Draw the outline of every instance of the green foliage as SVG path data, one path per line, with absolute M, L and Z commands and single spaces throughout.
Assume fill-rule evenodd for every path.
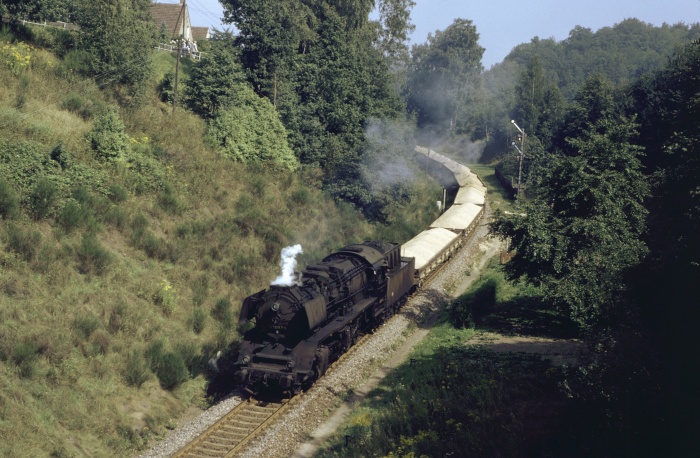
M 19 197 L 11 185 L 4 179 L 0 177 L 0 218 L 10 220 L 18 217 L 20 213 Z
M 478 43 L 478 34 L 471 20 L 457 19 L 444 31 L 437 31 L 434 36 L 429 35 L 427 44 L 414 46 L 410 65 L 407 89 L 409 93 L 409 109 L 417 114 L 418 126 L 434 125 L 447 130 L 455 130 L 457 114 L 471 101 L 478 82 L 478 77 L 482 69 L 481 60 L 484 50 Z
M 234 320 L 230 302 L 228 298 L 222 298 L 217 301 L 212 309 L 211 313 L 214 318 L 219 321 L 223 328 L 229 330 L 233 328 Z
M 109 161 L 113 161 L 119 159 L 124 159 L 128 150 L 129 143 L 128 136 L 125 131 L 125 127 L 116 110 L 110 109 L 96 118 L 91 130 L 87 134 L 86 138 L 91 148 L 99 159 Z
M 145 83 L 149 77 L 152 69 L 150 57 L 156 44 L 157 29 L 153 27 L 148 0 L 99 0 L 81 2 L 76 15 L 76 21 L 81 29 L 78 49 L 87 52 L 88 75 L 97 78 L 100 84 L 123 85 L 126 89 L 126 102 L 137 102 L 141 100 L 147 87 Z
M 170 351 L 166 351 L 164 340 L 156 340 L 150 345 L 146 351 L 146 359 L 151 369 L 156 375 L 162 387 L 169 390 L 173 389 L 188 379 L 189 375 L 185 362 L 180 354 Z
M 92 335 L 100 326 L 100 321 L 94 316 L 87 314 L 85 315 L 81 315 L 76 318 L 73 323 L 73 329 L 78 333 L 80 337 L 86 341 L 89 340 Z
M 162 308 L 163 311 L 166 316 L 171 316 L 177 305 L 178 297 L 177 292 L 167 279 L 163 279 L 155 293 L 153 295 L 153 300 L 154 304 Z
M 70 92 L 61 101 L 61 107 L 76 114 L 86 121 L 94 118 L 100 113 L 105 111 L 102 102 L 96 101 L 87 95 Z
M 195 334 L 201 334 L 204 330 L 206 325 L 207 315 L 206 311 L 200 307 L 196 307 L 193 311 L 191 321 L 192 325 L 192 329 Z
M 78 259 L 78 269 L 80 273 L 88 275 L 103 275 L 113 260 L 113 256 L 96 237 L 95 235 L 87 233 L 83 235 L 81 243 L 77 250 L 76 254 Z
M 481 323 L 482 319 L 489 313 L 493 311 L 493 308 L 496 304 L 496 295 L 499 284 L 497 278 L 492 277 L 481 281 L 467 294 L 464 295 L 450 305 L 449 310 L 450 321 L 457 327 L 473 327 Z
M 581 86 L 593 75 L 602 75 L 616 86 L 621 86 L 663 66 L 668 56 L 672 54 L 677 45 L 700 37 L 700 26 L 696 24 L 679 24 L 657 26 L 632 18 L 628 18 L 610 27 L 604 27 L 594 32 L 588 28 L 578 26 L 571 30 L 567 39 L 560 42 L 550 39 L 533 38 L 531 42 L 515 47 L 506 58 L 504 62 L 515 62 L 524 68 L 535 56 L 539 59 L 548 78 L 557 82 L 564 97 L 570 99 L 575 96 Z
M 28 228 L 9 222 L 6 229 L 7 244 L 8 248 L 21 256 L 25 260 L 29 262 L 35 259 L 42 239 L 41 233 L 35 230 L 26 230 Z
M 162 80 L 158 83 L 157 90 L 160 100 L 165 103 L 172 104 L 174 99 L 174 87 L 175 75 L 173 72 L 169 72 L 164 75 Z
M 289 170 L 296 170 L 299 166 L 298 161 L 287 143 L 287 133 L 272 105 L 265 99 L 260 98 L 250 89 L 239 84 L 236 100 L 232 102 L 231 107 L 219 112 L 210 122 L 207 138 L 214 145 L 227 157 L 245 163 L 272 163 Z
M 210 44 L 212 48 L 192 68 L 185 92 L 185 99 L 188 107 L 193 111 L 201 116 L 208 117 L 213 116 L 217 111 L 226 109 L 234 105 L 240 96 L 238 94 L 246 84 L 238 53 L 233 44 L 233 38 L 228 32 L 215 34 Z
M 79 227 L 86 222 L 87 218 L 91 216 L 91 212 L 75 200 L 69 200 L 61 209 L 58 214 L 58 220 L 61 226 L 69 233 Z
M 583 326 L 597 326 L 619 313 L 626 289 L 623 279 L 626 271 L 641 261 L 648 251 L 640 238 L 645 229 L 646 211 L 641 203 L 648 193 L 648 186 L 641 172 L 640 148 L 630 143 L 636 132 L 634 122 L 605 113 L 594 123 L 588 123 L 587 130 L 577 137 L 567 137 L 567 151 L 551 158 L 539 189 L 541 194 L 537 199 L 523 205 L 521 210 L 526 216 L 499 215 L 491 227 L 494 233 L 509 240 L 516 254 L 505 268 L 512 279 L 524 278 L 537 285 L 542 285 L 547 297 L 570 312 L 573 319 Z
M 128 357 L 123 372 L 123 376 L 126 383 L 130 386 L 139 388 L 152 377 L 146 361 L 142 355 L 137 351 L 132 351 Z
M 49 21 L 67 20 L 69 12 L 72 10 L 72 2 L 68 0 L 3 0 L 3 5 L 11 16 L 18 19 L 27 19 L 38 22 Z
M 38 357 L 38 349 L 35 344 L 26 342 L 21 342 L 16 344 L 11 357 L 12 362 L 16 365 L 19 375 L 24 378 L 32 378 L 36 372 L 36 364 Z
M 31 212 L 34 218 L 38 220 L 48 217 L 53 211 L 58 199 L 58 186 L 51 180 L 47 178 L 40 178 L 35 184 L 28 197 L 28 201 Z

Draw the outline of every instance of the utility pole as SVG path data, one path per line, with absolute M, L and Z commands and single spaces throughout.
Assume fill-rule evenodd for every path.
M 182 30 L 177 42 L 177 47 L 176 68 L 174 85 L 173 104 L 173 113 L 174 115 L 177 103 L 178 83 L 179 70 L 181 55 L 181 42 L 184 38 L 185 22 L 184 12 L 186 3 L 186 0 L 183 0 L 182 5 L 179 16 L 182 20 Z
M 524 143 L 526 135 L 523 129 L 518 126 L 514 120 L 511 120 L 511 122 L 521 134 L 520 139 L 520 147 L 519 149 L 515 142 L 512 142 L 512 144 L 520 154 L 519 157 L 519 163 L 518 186 L 516 200 L 519 202 L 521 198 L 521 184 L 522 170 L 522 166 L 524 159 Z

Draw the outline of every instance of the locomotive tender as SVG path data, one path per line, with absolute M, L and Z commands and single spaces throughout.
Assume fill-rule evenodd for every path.
M 370 241 L 345 247 L 303 270 L 300 283 L 287 286 L 272 286 L 244 299 L 239 323 L 254 322 L 254 326 L 244 335 L 234 367 L 234 381 L 253 394 L 266 386 L 294 394 L 307 388 L 324 373 L 329 366 L 354 344 L 358 336 L 378 326 L 401 307 L 410 293 L 420 286 L 430 273 L 449 260 L 475 228 L 484 213 L 486 188 L 479 178 L 466 167 L 429 149 L 417 147 L 416 151 L 451 171 L 460 188 L 453 205 L 427 229 L 403 245 L 379 241 Z

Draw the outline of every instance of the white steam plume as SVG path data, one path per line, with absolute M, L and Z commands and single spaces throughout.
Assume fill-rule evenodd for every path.
M 296 257 L 298 254 L 303 252 L 302 248 L 300 244 L 295 245 L 283 248 L 281 252 L 281 260 L 280 264 L 282 272 L 271 284 L 271 286 L 275 285 L 284 286 L 292 286 L 296 281 L 294 274 L 297 262 Z

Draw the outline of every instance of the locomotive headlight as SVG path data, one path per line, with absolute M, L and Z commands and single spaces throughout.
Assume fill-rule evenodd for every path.
M 294 362 L 292 361 L 288 361 L 286 366 L 288 370 L 292 370 L 294 367 Z
M 244 364 L 248 364 L 250 361 L 250 357 L 248 356 L 244 356 L 242 360 L 242 361 Z

